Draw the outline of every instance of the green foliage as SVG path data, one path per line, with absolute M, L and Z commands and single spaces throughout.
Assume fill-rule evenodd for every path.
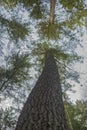
M 16 84 L 17 85 L 21 83 L 29 78 L 29 69 L 31 65 L 30 66 L 28 55 L 26 54 L 14 54 L 8 59 L 7 63 L 8 65 L 7 69 L 1 68 L 0 69 L 0 73 L 1 71 L 0 76 L 0 90 L 2 91 L 10 87 L 11 87 L 12 84 Z
M 72 10 L 73 8 L 82 9 L 84 8 L 84 0 L 70 0 L 72 1 L 66 0 L 59 0 L 59 1 L 62 5 L 63 7 L 67 9 Z
M 17 40 L 19 38 L 22 40 L 24 40 L 25 36 L 28 35 L 28 30 L 25 25 L 23 25 L 19 23 L 14 20 L 12 21 L 8 24 L 9 29 L 10 27 L 9 31 L 11 32 L 10 36 L 11 34 L 11 38 Z
M 56 24 L 57 23 L 53 24 L 49 24 L 49 22 L 42 22 L 38 25 L 40 26 L 40 30 L 39 30 L 43 36 L 44 38 L 44 36 L 48 38 L 49 39 L 58 40 L 60 36 L 61 32 L 61 27 L 58 23 Z
M 25 7 L 32 6 L 34 5 L 32 4 L 36 4 L 41 1 L 37 0 L 0 0 L 1 5 L 2 5 L 8 8 L 8 7 L 11 8 L 15 7 L 18 3 L 23 3 L 23 4 Z
M 4 78 L 5 74 L 5 69 L 1 67 L 0 68 L 0 81 Z
M 35 5 L 33 8 L 32 12 L 31 13 L 31 18 L 32 16 L 37 19 L 41 19 L 43 15 L 42 12 L 43 11 L 41 7 L 39 6 L 41 5 Z
M 70 128 L 72 128 L 74 130 L 86 130 L 87 128 L 87 101 L 83 101 L 77 100 L 75 104 L 72 104 L 72 103 L 68 101 L 69 102 L 65 102 L 65 107 L 67 118 Z
M 8 8 L 12 8 L 16 6 L 18 1 L 16 0 L 0 0 L 0 4 L 6 7 L 6 8 L 10 7 Z
M 73 60 L 78 60 L 80 57 L 76 55 L 73 55 L 65 53 L 64 52 L 61 47 L 57 46 L 59 45 L 54 45 L 54 47 L 49 43 L 44 42 L 42 43 L 38 43 L 35 47 L 32 52 L 32 54 L 36 56 L 37 54 L 39 56 L 44 55 L 48 55 L 46 54 L 50 52 L 51 53 L 52 53 L 57 61 L 67 61 L 67 63 L 71 62 Z
M 85 24 L 86 20 L 85 18 L 87 17 L 87 11 L 85 7 L 86 7 L 86 4 L 84 0 L 72 0 L 70 1 L 66 0 L 62 1 L 64 0 L 59 0 L 59 1 L 65 9 L 69 15 L 70 16 L 69 19 L 68 18 L 65 22 L 64 20 L 65 27 L 67 24 L 68 27 L 72 29 L 75 25 L 80 26 L 85 25 L 86 27 L 86 22 Z
M 3 25 L 7 27 L 7 30 L 10 35 L 11 38 L 15 40 L 19 40 L 17 39 L 21 38 L 19 39 L 24 40 L 26 35 L 28 35 L 28 30 L 25 25 L 24 25 L 20 23 L 15 20 L 10 21 L 10 20 L 3 18 L 3 16 L 0 16 L 0 21 L 2 25 L 3 27 Z
M 14 70 L 14 74 L 15 73 L 13 77 L 13 80 L 16 82 L 20 82 L 22 80 L 27 78 L 29 69 L 31 65 L 30 65 L 28 56 L 29 58 L 29 55 L 27 54 L 15 54 L 17 55 L 13 54 L 10 60 L 10 62 L 12 66 L 11 67 L 10 66 L 11 70 L 9 68 L 10 73 L 13 69 Z
M 87 15 L 87 11 L 85 10 L 81 11 L 78 11 L 72 14 L 69 20 L 65 21 L 63 24 L 67 26 L 72 29 L 75 25 L 80 26 L 85 25 L 86 27 L 85 20 L 86 22 L 85 18 Z
M 23 5 L 28 7 L 29 6 L 34 6 L 32 5 L 37 3 L 41 1 L 39 0 L 25 0 L 27 1 L 23 0 L 19 0 L 19 2 L 25 4 Z
M 60 75 L 61 83 L 65 84 L 64 83 L 64 81 L 65 81 L 67 77 L 69 78 L 70 78 L 71 74 L 70 75 L 68 74 L 70 76 L 68 77 L 67 74 L 68 73 L 72 72 L 70 71 L 70 67 L 69 69 L 68 66 L 68 64 L 74 61 L 78 61 L 80 58 L 80 57 L 76 55 L 72 55 L 64 52 L 61 47 L 57 46 L 59 45 L 54 45 L 54 48 L 50 43 L 42 42 L 44 43 L 39 43 L 35 46 L 34 44 L 34 49 L 32 50 L 32 54 L 35 58 L 36 56 L 36 61 L 37 61 L 39 62 L 35 62 L 35 66 L 37 66 L 38 70 L 41 71 L 44 65 L 45 59 L 47 57 L 48 53 L 52 53 L 54 55 L 56 62 L 58 66 L 58 70 Z M 68 85 L 68 84 L 65 86 L 67 86 L 72 87 Z M 67 67 L 68 69 L 67 71 Z M 75 73 L 76 75 L 76 72 Z

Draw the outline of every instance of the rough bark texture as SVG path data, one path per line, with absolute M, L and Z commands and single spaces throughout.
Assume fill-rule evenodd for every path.
M 64 107 L 62 99 L 62 94 L 60 82 L 59 76 L 56 64 L 54 58 L 52 54 L 48 54 L 47 58 L 46 59 L 45 66 L 40 77 L 39 78 L 34 88 L 29 96 L 27 100 L 19 117 L 17 125 L 15 130 L 68 130 L 68 129 L 65 117 L 64 111 Z
M 54 16 L 55 8 L 55 4 L 56 0 L 50 0 L 50 18 L 49 23 L 52 24 L 54 23 Z

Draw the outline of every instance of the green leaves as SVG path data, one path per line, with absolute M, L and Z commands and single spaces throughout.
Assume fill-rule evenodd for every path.
M 59 1 L 64 9 L 68 12 L 66 13 L 70 16 L 65 22 L 67 26 L 68 24 L 68 28 L 69 27 L 72 29 L 75 25 L 80 26 L 80 27 L 84 25 L 85 26 L 86 26 L 85 21 L 86 23 L 86 19 L 85 19 L 87 16 L 87 11 L 86 6 L 87 6 L 85 1 L 83 0 L 72 0 L 70 1 L 66 0 L 62 1 L 64 0 L 59 0 Z
M 39 0 L 25 0 L 27 1 L 23 0 L 0 0 L 1 5 L 2 5 L 8 8 L 9 7 L 10 8 L 14 8 L 18 3 L 22 3 L 25 7 L 32 6 L 34 5 L 32 4 L 36 4 L 40 2 Z
M 64 82 L 67 82 L 64 80 L 66 80 L 74 75 L 75 77 L 76 72 L 72 72 L 74 73 L 73 75 L 69 73 L 71 73 L 71 67 L 68 67 L 69 64 L 74 61 L 78 61 L 81 57 L 80 57 L 76 55 L 74 55 L 64 52 L 64 50 L 62 50 L 62 48 L 57 45 L 51 45 L 51 43 L 48 43 L 45 42 L 41 43 L 37 43 L 36 47 L 34 44 L 34 48 L 32 52 L 32 56 L 36 57 L 36 61 L 35 64 L 36 62 L 35 66 L 37 66 L 38 70 L 41 71 L 43 66 L 44 66 L 45 59 L 49 53 L 52 53 L 54 55 L 56 62 L 58 66 L 58 70 L 60 75 L 61 83 L 63 83 L 65 88 L 64 88 L 65 90 L 67 86 L 71 87 L 71 85 L 67 83 L 66 83 L 67 85 L 65 86 Z
M 31 17 L 32 16 L 37 19 L 43 18 L 42 17 L 42 13 L 40 8 L 41 7 L 36 5 L 33 9 L 31 13 Z
M 18 1 L 16 0 L 0 0 L 1 5 L 2 5 L 8 8 L 8 7 L 11 8 L 15 7 L 16 6 Z
M 3 24 L 6 28 L 11 38 L 12 39 L 14 40 L 18 40 L 20 38 L 22 40 L 24 40 L 26 35 L 28 35 L 28 30 L 25 25 L 24 25 L 20 23 L 15 20 L 9 21 L 11 20 L 6 19 L 2 16 L 0 16 L 0 21 L 3 27 Z
M 64 8 L 71 10 L 74 8 L 78 8 L 83 9 L 84 7 L 84 3 L 85 5 L 84 1 L 80 0 L 72 0 L 70 1 L 66 0 L 62 1 L 64 0 L 59 0 L 59 1 L 62 5 Z
M 35 46 L 34 44 L 34 48 L 35 47 L 32 52 L 34 56 L 35 54 L 35 56 L 38 55 L 47 55 L 48 52 L 49 54 L 49 52 L 53 54 L 55 56 L 56 60 L 60 60 L 59 61 L 63 60 L 64 61 L 69 60 L 69 62 L 73 60 L 78 60 L 80 57 L 76 55 L 73 55 L 65 53 L 62 49 L 62 48 L 57 45 L 54 45 L 54 48 L 50 43 L 42 42 L 44 43 L 39 43 Z
M 32 12 L 31 10 L 30 16 L 38 20 L 39 18 L 40 20 L 43 16 L 44 9 L 45 10 L 43 5 L 41 5 L 41 2 L 37 0 L 38 1 L 34 2 L 34 6 L 32 8 Z
M 20 38 L 22 40 L 24 40 L 25 36 L 28 35 L 28 30 L 25 25 L 23 25 L 19 23 L 14 20 L 10 22 L 9 21 L 8 28 L 9 26 L 9 30 L 11 34 L 10 34 L 12 39 L 18 40 L 16 39 Z
M 77 100 L 75 104 L 70 103 L 72 102 L 67 102 L 65 103 L 65 107 L 67 118 L 67 119 L 69 123 L 70 128 L 74 129 L 75 130 L 86 130 L 87 128 L 87 102 L 85 101 L 83 101 Z
M 48 23 L 50 22 L 43 22 L 39 24 L 40 28 L 40 30 L 39 30 L 43 36 L 44 38 L 44 36 L 48 38 L 49 39 L 54 40 L 58 40 L 61 33 L 61 27 L 58 23 L 56 24 L 57 23 L 51 24 Z
M 17 84 L 21 84 L 21 83 L 29 78 L 29 69 L 31 65 L 29 62 L 29 59 L 27 54 L 13 54 L 8 60 L 7 62 L 8 66 L 6 69 L 2 68 L 0 68 L 0 73 L 1 71 L 0 76 L 0 91 L 2 91 L 10 87 L 13 87 L 10 85 L 14 84 L 19 85 Z

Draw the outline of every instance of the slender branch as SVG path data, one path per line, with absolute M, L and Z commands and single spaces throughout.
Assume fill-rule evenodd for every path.
M 52 24 L 54 23 L 54 19 L 55 7 L 56 0 L 50 0 L 50 16 L 49 23 Z

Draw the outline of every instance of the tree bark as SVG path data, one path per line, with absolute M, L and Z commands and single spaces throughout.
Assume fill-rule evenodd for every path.
M 54 16 L 55 12 L 54 14 L 55 10 L 55 4 L 56 0 L 50 0 L 50 16 L 49 23 L 52 24 L 54 23 Z
M 15 130 L 68 130 L 68 128 L 65 116 L 64 110 L 64 106 L 62 98 L 62 93 L 59 76 L 57 68 L 54 57 L 51 53 L 49 53 L 45 61 L 45 66 L 43 69 L 42 73 L 37 82 L 35 86 L 29 96 L 27 100 L 19 117 Z

